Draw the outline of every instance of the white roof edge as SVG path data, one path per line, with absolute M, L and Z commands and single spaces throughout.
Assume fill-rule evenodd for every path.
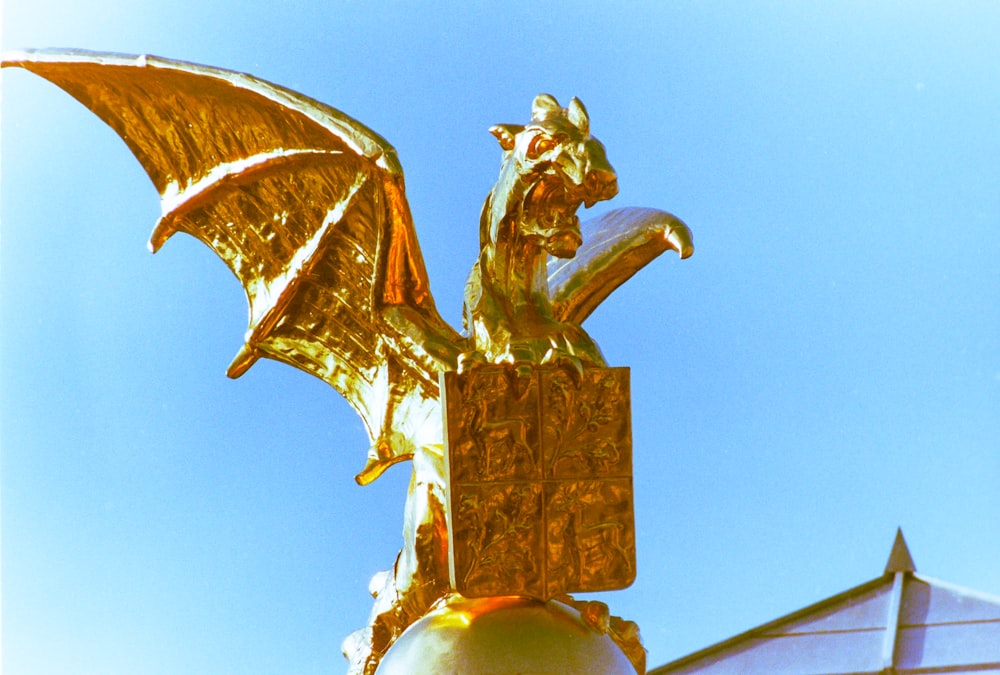
M 993 595 L 989 593 L 973 589 L 917 573 L 913 573 L 912 577 L 927 584 L 945 589 L 972 598 L 993 604 L 1000 605 L 1000 596 Z

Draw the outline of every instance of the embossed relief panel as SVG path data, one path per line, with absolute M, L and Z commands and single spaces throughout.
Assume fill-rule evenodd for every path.
M 579 380 L 562 368 L 537 367 L 530 378 L 516 379 L 513 370 L 503 366 L 482 366 L 464 374 L 448 373 L 442 376 L 447 452 L 451 580 L 453 587 L 467 597 L 519 594 L 548 598 L 564 593 L 619 589 L 628 586 L 635 578 L 635 543 L 633 505 L 629 381 L 627 368 L 587 369 Z

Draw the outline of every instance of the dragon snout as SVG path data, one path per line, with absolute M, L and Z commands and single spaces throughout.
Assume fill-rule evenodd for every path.
M 584 203 L 587 208 L 593 206 L 596 202 L 611 199 L 617 194 L 618 190 L 617 177 L 614 171 L 610 169 L 597 168 L 592 170 L 587 174 L 584 185 Z

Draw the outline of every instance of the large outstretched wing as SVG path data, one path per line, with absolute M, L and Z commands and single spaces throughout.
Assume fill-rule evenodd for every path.
M 417 445 L 439 439 L 418 439 L 421 429 L 441 426 L 421 423 L 439 414 L 436 370 L 442 367 L 410 337 L 393 332 L 382 319 L 385 306 L 406 307 L 439 342 L 456 342 L 460 336 L 443 321 L 434 306 L 404 193 L 403 177 L 394 149 L 381 137 L 341 112 L 294 92 L 244 74 L 152 57 L 49 50 L 6 54 L 2 65 L 23 67 L 63 88 L 112 127 L 137 157 L 162 197 L 162 214 L 149 243 L 154 252 L 175 232 L 186 232 L 207 244 L 225 261 L 247 292 L 250 318 L 245 343 L 227 371 L 236 378 L 262 356 L 282 361 L 324 379 L 346 398 L 360 414 L 379 453 L 391 460 L 406 455 Z
M 555 316 L 558 320 L 579 324 L 614 290 L 664 251 L 670 249 L 676 251 L 682 259 L 689 257 L 694 251 L 690 230 L 684 223 L 670 213 L 650 208 L 624 208 L 611 211 L 600 217 L 580 223 L 584 243 L 572 259 L 549 258 L 547 270 L 550 292 Z

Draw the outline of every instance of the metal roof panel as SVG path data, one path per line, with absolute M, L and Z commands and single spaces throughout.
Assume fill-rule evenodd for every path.
M 1000 672 L 1000 598 L 912 573 L 912 561 L 901 534 L 897 534 L 885 575 L 650 671 L 648 675 L 664 675 L 676 673 L 720 673 L 806 675 L 812 673 L 845 674 L 894 672 L 898 673 L 965 672 Z
M 988 622 L 958 623 L 943 625 L 927 625 L 900 629 L 895 654 L 895 665 L 899 668 L 911 669 L 920 668 L 922 673 L 927 669 L 949 668 L 958 666 L 983 668 L 989 665 L 1000 669 L 1000 621 Z
M 900 619 L 901 625 L 908 626 L 923 624 L 933 624 L 978 621 L 1000 621 L 1000 600 L 978 592 L 916 575 L 908 580 L 904 594 Z

